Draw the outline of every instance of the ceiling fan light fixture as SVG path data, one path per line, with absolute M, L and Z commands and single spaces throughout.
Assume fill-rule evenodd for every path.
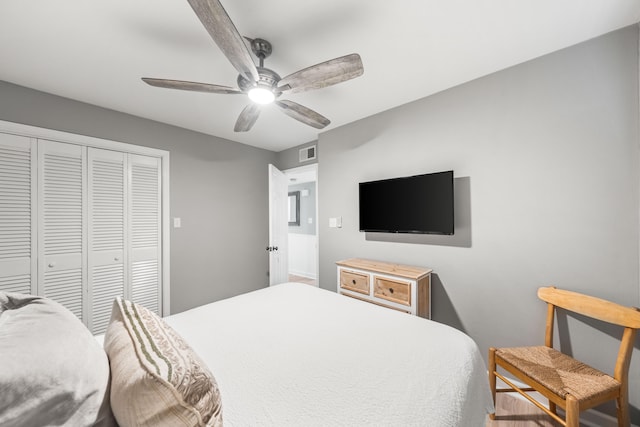
M 256 86 L 248 91 L 248 97 L 255 103 L 263 105 L 272 103 L 275 99 L 275 95 L 271 89 L 261 86 Z

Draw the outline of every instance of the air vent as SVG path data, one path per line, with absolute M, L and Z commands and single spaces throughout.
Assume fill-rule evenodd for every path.
M 299 161 L 302 162 L 308 161 L 316 159 L 316 145 L 306 147 L 299 150 Z

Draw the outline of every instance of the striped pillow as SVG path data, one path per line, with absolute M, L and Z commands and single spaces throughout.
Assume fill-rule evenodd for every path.
M 111 369 L 111 407 L 118 423 L 123 426 L 135 425 L 144 426 L 222 426 L 222 413 L 220 393 L 214 377 L 202 361 L 179 335 L 157 315 L 141 306 L 118 297 L 114 302 L 111 320 L 106 332 L 104 346 L 109 358 Z

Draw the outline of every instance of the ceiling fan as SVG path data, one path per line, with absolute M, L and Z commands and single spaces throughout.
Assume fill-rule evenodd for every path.
M 206 29 L 223 53 L 239 73 L 237 80 L 237 88 L 206 83 L 152 78 L 141 78 L 144 82 L 152 86 L 175 89 L 223 94 L 246 94 L 253 102 L 247 105 L 240 114 L 235 124 L 234 131 L 245 132 L 250 130 L 259 116 L 261 105 L 273 102 L 287 115 L 303 123 L 321 130 L 330 123 L 329 119 L 310 109 L 290 100 L 277 100 L 282 94 L 294 93 L 323 88 L 355 78 L 363 74 L 363 66 L 359 54 L 351 54 L 326 61 L 298 71 L 282 78 L 274 71 L 264 67 L 264 60 L 272 53 L 272 46 L 268 41 L 258 38 L 252 39 L 246 38 L 249 42 L 253 53 L 259 60 L 259 66 L 255 65 L 247 46 L 228 15 L 218 0 L 187 0 Z

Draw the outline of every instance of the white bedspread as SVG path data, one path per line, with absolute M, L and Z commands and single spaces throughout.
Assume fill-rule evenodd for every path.
M 268 288 L 220 301 L 167 317 L 166 321 L 182 335 L 205 361 L 216 377 L 222 394 L 225 426 L 439 426 L 484 427 L 488 410 L 492 408 L 486 369 L 476 344 L 466 335 L 448 326 L 379 307 L 306 285 L 291 283 Z

